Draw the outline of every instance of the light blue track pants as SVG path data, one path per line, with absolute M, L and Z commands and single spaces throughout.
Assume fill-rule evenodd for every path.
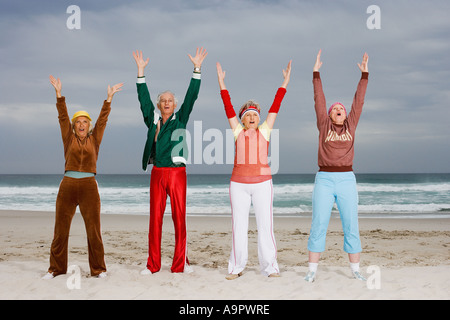
M 313 214 L 312 212 L 312 222 L 308 244 L 308 250 L 312 252 L 323 252 L 325 249 L 326 235 L 332 209 L 335 202 L 339 211 L 344 233 L 344 251 L 348 253 L 358 253 L 362 251 L 359 234 L 358 217 L 358 195 L 356 185 L 356 179 L 353 172 L 321 172 L 316 173 L 315 184 L 312 197 Z

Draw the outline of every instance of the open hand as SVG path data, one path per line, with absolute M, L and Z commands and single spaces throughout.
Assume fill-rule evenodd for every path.
M 286 69 L 283 70 L 283 74 L 284 80 L 282 86 L 284 88 L 286 88 L 290 80 L 291 67 L 292 61 L 291 59 L 288 64 Z
M 366 52 L 363 56 L 363 59 L 361 64 L 358 63 L 358 67 L 360 68 L 361 72 L 368 72 L 368 63 L 369 57 L 367 53 Z
M 123 83 L 118 83 L 112 87 L 109 85 L 108 84 L 107 93 L 108 94 L 107 101 L 110 102 L 111 102 L 113 97 L 115 93 L 121 91 L 122 89 Z
M 222 68 L 219 62 L 216 63 L 217 73 L 219 81 L 222 80 L 224 80 L 226 72 L 222 70 Z
M 194 65 L 194 67 L 196 67 L 200 68 L 202 64 L 208 53 L 206 51 L 202 46 L 200 49 L 198 48 L 197 47 L 196 54 L 193 58 L 189 53 L 188 55 L 191 61 Z
M 49 76 L 50 82 L 55 89 L 57 97 L 60 98 L 61 96 L 61 91 L 62 87 L 61 82 L 59 78 L 55 79 L 52 75 Z
M 225 90 L 226 89 L 224 81 L 226 72 L 222 70 L 222 68 L 219 62 L 217 62 L 216 65 L 218 78 L 219 84 L 221 90 Z
M 313 70 L 315 72 L 319 72 L 319 70 L 322 65 L 322 63 L 320 59 L 321 55 L 321 49 L 320 49 L 317 55 L 315 64 Z
M 143 58 L 142 51 L 135 50 L 137 51 L 132 53 L 135 60 L 136 64 L 138 68 L 138 76 L 140 77 L 144 76 L 144 70 L 146 66 L 147 66 L 149 62 L 149 58 L 148 57 L 145 61 Z

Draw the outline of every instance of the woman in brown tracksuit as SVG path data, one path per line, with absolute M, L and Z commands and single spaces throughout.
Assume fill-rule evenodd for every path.
M 67 272 L 68 250 L 68 241 L 71 222 L 78 205 L 85 223 L 87 235 L 90 271 L 92 276 L 106 277 L 106 267 L 104 259 L 104 251 L 101 234 L 100 219 L 100 199 L 97 184 L 95 179 L 97 158 L 100 145 L 111 108 L 111 102 L 115 93 L 121 90 L 122 82 L 112 87 L 108 86 L 108 94 L 96 123 L 92 128 L 91 118 L 86 111 L 77 111 L 70 121 L 64 96 L 61 96 L 61 81 L 50 75 L 50 81 L 56 91 L 58 115 L 64 148 L 65 162 L 65 175 L 60 184 L 56 202 L 56 210 L 54 236 L 51 247 L 50 260 L 50 266 L 47 274 L 42 278 L 49 279 Z

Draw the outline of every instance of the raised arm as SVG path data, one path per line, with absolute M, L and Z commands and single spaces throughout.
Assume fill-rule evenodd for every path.
M 50 82 L 54 88 L 56 93 L 56 97 L 59 98 L 61 98 L 61 91 L 62 87 L 61 82 L 59 78 L 55 79 L 52 75 L 49 76 Z
M 216 63 L 216 64 L 218 79 L 220 90 L 227 90 L 226 87 L 225 83 L 224 81 L 226 72 L 224 71 L 223 70 L 219 62 Z
M 366 91 L 368 82 L 368 63 L 369 57 L 366 52 L 363 56 L 362 62 L 357 64 L 361 72 L 361 78 L 358 84 L 353 100 L 351 110 L 348 116 L 348 121 L 352 122 L 356 126 L 359 121 L 359 119 L 362 112 L 364 101 Z
M 111 102 L 113 97 L 115 93 L 122 90 L 121 89 L 124 83 L 120 83 L 113 86 L 108 85 L 107 92 L 107 98 L 104 102 L 99 115 L 93 129 L 92 134 L 96 142 L 97 146 L 99 146 L 102 140 L 104 132 L 105 131 L 108 119 L 111 109 Z
M 148 57 L 145 61 L 143 58 L 142 51 L 135 50 L 137 51 L 132 53 L 135 60 L 138 70 L 138 77 L 144 77 L 144 70 L 146 66 L 147 66 L 149 62 L 149 58 Z
M 362 64 L 358 63 L 358 67 L 360 68 L 361 72 L 368 72 L 366 73 L 370 72 L 368 70 L 368 63 L 369 57 L 367 53 L 366 52 L 363 56 Z
M 109 85 L 108 84 L 107 93 L 107 102 L 111 102 L 113 97 L 115 93 L 121 91 L 123 86 L 123 83 L 118 83 L 112 87 Z
M 322 86 L 319 70 L 322 66 L 321 55 L 321 51 L 320 49 L 317 55 L 315 63 L 313 69 L 313 84 L 314 94 L 315 108 L 318 128 L 324 121 L 326 121 L 328 117 L 326 105 L 326 101 Z
M 201 48 L 197 48 L 196 53 L 196 54 L 193 58 L 189 53 L 188 55 L 191 61 L 194 65 L 195 71 L 197 68 L 199 73 L 200 71 L 201 65 L 208 54 L 204 48 L 202 46 Z
M 287 68 L 282 70 L 284 79 L 283 83 L 282 83 L 281 87 L 286 89 L 288 84 L 289 84 L 290 78 L 291 68 L 292 60 L 290 60 L 287 66 Z
M 316 57 L 316 61 L 313 69 L 313 72 L 319 72 L 319 70 L 322 65 L 321 58 L 320 60 L 321 56 L 321 49 L 320 49 Z
M 149 64 L 149 57 L 145 61 L 143 58 L 142 51 L 135 50 L 137 51 L 132 53 L 138 69 L 137 89 L 138 97 L 140 104 L 141 111 L 144 119 L 144 123 L 149 127 L 153 124 L 155 117 L 155 108 L 151 100 L 149 91 L 145 80 L 144 71 L 145 67 Z
M 284 79 L 282 84 L 278 90 L 272 105 L 269 111 L 266 121 L 269 128 L 272 129 L 274 125 L 282 100 L 284 97 L 288 83 L 289 83 L 290 79 L 291 68 L 292 60 L 288 62 L 287 68 L 282 70 Z
M 72 127 L 70 119 L 68 114 L 67 107 L 65 101 L 65 97 L 61 95 L 61 91 L 62 87 L 60 79 L 59 78 L 55 79 L 51 74 L 49 77 L 51 83 L 55 90 L 57 99 L 56 106 L 58 113 L 58 118 L 60 126 L 61 134 L 63 142 L 65 146 L 68 140 L 68 138 L 72 133 Z
M 201 66 L 208 53 L 206 51 L 203 47 L 201 48 L 197 48 L 195 57 L 193 57 L 188 53 L 189 58 L 194 65 L 194 71 L 191 79 L 189 85 L 188 90 L 186 94 L 183 102 L 180 108 L 176 114 L 179 120 L 184 123 L 187 123 L 190 115 L 192 111 L 199 92 L 201 81 Z
M 233 131 L 239 123 L 239 121 L 234 110 L 228 90 L 226 88 L 224 80 L 225 78 L 225 71 L 223 71 L 221 66 L 219 62 L 218 61 L 216 65 L 217 69 L 218 80 L 219 84 L 221 97 L 224 104 L 225 111 L 231 128 Z

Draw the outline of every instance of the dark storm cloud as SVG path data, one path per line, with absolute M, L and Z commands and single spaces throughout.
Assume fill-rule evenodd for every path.
M 450 6 L 447 1 L 433 1 L 433 6 L 419 1 L 374 2 L 370 1 L 179 1 L 0 1 L 0 42 L 0 123 L 1 173 L 60 173 L 63 169 L 63 154 L 56 114 L 54 91 L 48 81 L 48 75 L 52 74 L 61 78 L 70 114 L 83 107 L 97 116 L 109 83 L 125 82 L 124 90 L 114 97 L 110 119 L 101 148 L 98 167 L 100 173 L 139 173 L 141 155 L 146 132 L 139 109 L 135 85 L 136 67 L 130 52 L 139 48 L 151 60 L 146 72 L 151 95 L 170 88 L 182 100 L 193 68 L 186 54 L 194 54 L 196 46 L 204 46 L 210 52 L 202 67 L 202 86 L 188 128 L 193 136 L 195 121 L 201 122 L 203 131 L 216 128 L 224 133 L 228 127 L 218 89 L 215 62 L 220 61 L 227 72 L 226 82 L 236 109 L 249 98 L 258 99 L 266 113 L 277 88 L 282 82 L 282 72 L 289 60 L 293 59 L 293 70 L 288 90 L 275 126 L 279 131 L 280 172 L 314 173 L 317 169 L 317 131 L 313 106 L 312 69 L 317 52 L 321 47 L 323 64 L 321 71 L 327 102 L 342 101 L 349 109 L 360 74 L 357 65 L 365 51 L 370 55 L 369 66 L 370 76 L 365 105 L 356 136 L 355 170 L 359 172 L 448 172 L 450 156 L 448 128 L 450 90 L 448 84 L 450 68 L 447 56 L 450 48 L 450 23 L 446 16 Z M 81 8 L 81 30 L 69 30 L 65 23 L 70 16 L 65 9 L 74 3 Z M 379 5 L 381 12 L 381 30 L 369 30 L 365 21 L 371 16 L 366 11 L 371 4 Z M 189 172 L 230 172 L 230 166 L 191 164 Z M 212 142 L 203 141 L 203 149 Z

